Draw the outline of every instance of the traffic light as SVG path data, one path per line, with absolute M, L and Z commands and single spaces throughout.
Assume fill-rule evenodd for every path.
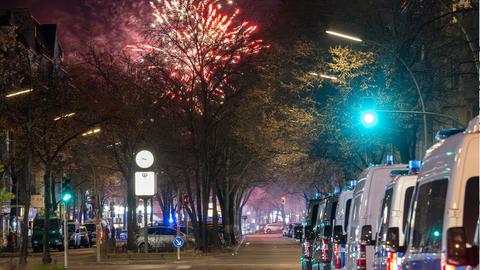
M 361 112 L 361 122 L 364 127 L 369 128 L 374 127 L 378 122 L 378 117 L 375 111 L 373 110 L 367 110 Z
M 281 199 L 281 203 L 284 204 L 285 204 L 286 200 L 286 196 L 282 196 Z
M 73 195 L 70 184 L 71 179 L 64 177 L 62 179 L 62 191 L 61 198 L 64 203 L 67 203 L 72 199 Z

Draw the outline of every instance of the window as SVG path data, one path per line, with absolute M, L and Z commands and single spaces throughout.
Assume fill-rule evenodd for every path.
M 465 189 L 464 207 L 463 218 L 463 226 L 465 231 L 466 241 L 468 244 L 473 245 L 474 241 L 475 232 L 479 215 L 479 176 L 468 179 Z
M 356 239 L 356 227 L 352 225 L 357 223 L 359 222 L 353 222 L 357 219 L 358 219 L 360 205 L 362 200 L 363 192 L 361 195 L 357 196 L 354 200 L 352 215 L 352 222 L 351 225 L 349 235 L 349 239 Z
M 380 239 L 385 240 L 383 236 L 385 234 L 386 237 L 386 232 L 389 224 L 391 205 L 392 200 L 393 190 L 394 189 L 390 188 L 385 192 L 385 195 L 382 204 L 381 212 L 380 229 L 379 231 Z
M 414 252 L 429 253 L 440 252 L 441 248 L 441 244 L 443 224 L 443 219 L 445 206 L 445 202 L 448 185 L 448 179 L 440 179 L 420 186 L 418 193 L 413 221 L 414 223 L 412 233 L 412 246 Z
M 344 225 L 344 231 L 346 232 L 348 228 L 350 212 L 351 203 L 352 199 L 348 199 L 350 200 L 347 200 L 345 208 Z
M 316 220 L 318 212 L 318 204 L 315 204 L 313 207 L 312 212 L 310 218 L 310 224 L 312 225 L 312 229 L 315 226 L 316 222 Z
M 413 195 L 414 188 L 413 186 L 408 188 L 407 188 L 405 192 L 404 206 L 403 209 L 403 218 L 402 225 L 403 223 L 402 231 L 405 231 L 406 226 L 408 222 L 408 218 L 411 200 Z
M 160 230 L 160 234 L 163 235 L 176 235 L 176 231 L 175 229 L 167 228 L 161 228 Z

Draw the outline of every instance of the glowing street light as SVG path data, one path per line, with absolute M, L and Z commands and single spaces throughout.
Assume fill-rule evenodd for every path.
M 332 35 L 339 37 L 340 37 L 351 40 L 358 42 L 362 42 L 363 40 L 357 37 L 356 37 L 341 33 L 334 31 L 329 30 L 325 31 L 327 34 Z
M 29 93 L 33 91 L 33 89 L 29 88 L 31 89 L 27 89 L 14 92 L 10 93 L 5 96 L 7 98 L 15 97 L 16 96 L 25 94 Z
M 369 111 L 362 111 L 361 114 L 361 121 L 363 126 L 367 128 L 370 128 L 375 126 L 378 122 L 378 118 L 376 112 L 372 110 L 367 110 Z
M 96 128 L 91 130 L 90 130 L 82 134 L 82 136 L 87 136 L 95 134 L 100 132 L 101 130 L 100 128 Z
M 337 81 L 338 79 L 337 77 L 329 75 L 321 74 L 319 74 L 315 72 L 309 72 L 310 75 L 316 76 L 320 76 L 320 77 L 334 81 Z
M 68 118 L 73 116 L 77 113 L 73 112 L 72 113 L 68 113 L 61 116 L 56 117 L 52 120 L 56 121 L 66 118 Z

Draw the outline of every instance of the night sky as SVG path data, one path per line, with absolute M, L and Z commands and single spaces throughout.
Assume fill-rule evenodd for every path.
M 0 0 L 0 8 L 28 8 L 33 16 L 42 24 L 57 24 L 63 49 L 68 58 L 80 52 L 90 44 L 95 44 L 95 46 L 108 46 L 117 49 L 123 49 L 126 45 L 138 42 L 141 34 L 140 30 L 143 25 L 147 24 L 152 20 L 150 7 L 147 0 Z M 261 20 L 263 14 L 266 9 L 271 9 L 277 1 L 275 0 L 264 0 L 260 1 L 250 0 L 242 0 L 242 5 L 241 9 L 244 17 L 251 20 Z

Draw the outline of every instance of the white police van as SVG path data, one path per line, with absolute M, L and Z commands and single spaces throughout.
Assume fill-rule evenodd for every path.
M 340 195 L 338 200 L 338 204 L 335 216 L 334 224 L 333 239 L 334 244 L 333 249 L 333 257 L 331 260 L 331 269 L 342 269 L 345 265 L 346 246 L 348 227 L 349 229 L 349 217 L 352 204 L 353 196 L 353 190 L 355 186 L 356 182 L 352 181 L 351 185 L 343 189 Z
M 380 217 L 378 223 L 377 236 L 376 240 L 373 270 L 396 270 L 404 251 L 404 232 L 409 222 L 409 211 L 414 192 L 418 171 L 421 166 L 421 161 L 414 160 L 409 162 L 409 172 L 405 175 L 399 175 L 394 178 L 392 182 L 385 187 L 385 191 L 380 210 Z
M 403 269 L 469 269 L 478 267 L 478 243 L 475 239 L 477 227 L 479 208 L 479 143 L 480 129 L 479 118 L 478 116 L 470 122 L 466 131 L 456 129 L 444 130 L 437 133 L 440 141 L 429 149 L 425 156 L 423 165 L 418 177 L 414 200 L 412 204 L 412 216 L 408 233 L 408 247 L 401 265 Z
M 348 234 L 347 246 L 346 269 L 372 269 L 373 265 L 373 260 L 376 231 L 379 215 L 380 217 L 380 208 L 385 186 L 392 180 L 392 175 L 408 171 L 407 165 L 383 165 L 379 166 L 371 166 L 363 171 L 358 178 L 357 184 L 353 194 L 353 200 L 352 209 L 350 215 L 350 228 Z

